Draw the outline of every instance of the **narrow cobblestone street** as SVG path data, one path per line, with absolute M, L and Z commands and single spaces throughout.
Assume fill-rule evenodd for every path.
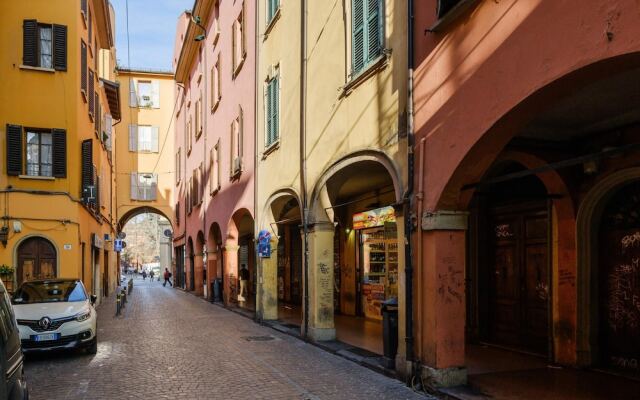
M 425 399 L 398 381 L 388 378 L 294 338 L 259 325 L 249 319 L 180 291 L 163 286 L 158 282 L 137 280 L 123 316 L 114 317 L 113 295 L 98 309 L 99 350 L 97 355 L 70 354 L 39 355 L 27 357 L 26 372 L 32 399 L 217 399 Z M 273 341 L 247 341 L 251 336 L 271 336 Z

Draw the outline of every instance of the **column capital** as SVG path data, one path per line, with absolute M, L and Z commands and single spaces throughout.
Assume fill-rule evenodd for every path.
M 445 230 L 468 230 L 468 212 L 464 211 L 438 210 L 440 211 L 428 212 L 423 212 L 422 219 L 422 230 L 426 231 Z

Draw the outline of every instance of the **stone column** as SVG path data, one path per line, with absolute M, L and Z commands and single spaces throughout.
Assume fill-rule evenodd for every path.
M 204 270 L 203 253 L 195 253 L 194 256 L 194 293 L 199 296 L 203 296 L 203 268 Z
M 224 304 L 228 305 L 237 303 L 239 290 L 238 273 L 238 253 L 239 247 L 235 241 L 227 241 L 223 249 L 224 255 L 223 259 L 224 261 L 223 269 L 224 283 Z
M 334 258 L 334 224 L 327 222 L 316 223 L 309 229 L 308 238 L 309 253 L 308 270 L 302 272 L 308 274 L 308 287 L 303 289 L 308 290 L 309 303 L 308 318 L 308 336 L 315 341 L 325 341 L 334 340 L 336 336 L 334 321 L 334 272 L 333 268 Z M 302 328 L 304 332 L 304 318 Z
M 397 353 L 395 359 L 395 368 L 400 377 L 408 376 L 411 372 L 411 365 L 407 364 L 406 351 L 406 313 L 407 309 L 406 294 L 406 285 L 405 268 L 406 264 L 405 253 L 405 232 L 403 208 L 400 204 L 395 210 L 398 247 L 397 246 L 398 256 L 398 344 Z
M 259 257 L 257 264 L 259 269 L 258 272 L 258 287 L 256 311 L 259 319 L 266 320 L 277 320 L 278 316 L 277 277 L 278 253 L 278 237 L 274 234 L 271 238 L 271 252 L 270 257 Z
M 451 211 L 440 211 L 423 215 L 422 223 L 422 242 L 423 250 L 422 265 L 421 282 L 416 282 L 421 288 L 420 297 L 414 300 L 422 302 L 422 315 L 418 316 L 422 325 L 422 336 L 415 338 L 421 342 L 419 358 L 423 363 L 422 374 L 437 386 L 442 387 L 456 386 L 466 383 L 467 374 L 465 365 L 465 325 L 466 311 L 465 288 L 465 270 L 467 213 Z
M 218 254 L 216 250 L 207 250 L 207 276 L 208 300 L 213 300 L 214 296 L 213 292 L 211 289 L 211 284 L 217 277 L 217 272 Z

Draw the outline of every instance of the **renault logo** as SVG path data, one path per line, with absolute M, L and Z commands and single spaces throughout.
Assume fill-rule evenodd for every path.
M 38 323 L 39 327 L 45 330 L 49 328 L 51 325 L 52 320 L 48 317 L 44 317 L 38 321 Z

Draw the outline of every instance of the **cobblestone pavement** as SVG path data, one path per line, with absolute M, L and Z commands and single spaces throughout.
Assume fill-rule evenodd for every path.
M 32 399 L 244 399 L 426 399 L 421 395 L 412 391 L 400 382 L 386 377 L 292 337 L 260 325 L 247 318 L 208 303 L 190 294 L 163 286 L 158 282 L 137 280 L 123 316 L 114 317 L 114 299 L 111 295 L 98 310 L 99 351 L 95 356 L 79 354 L 62 354 L 29 356 L 26 365 L 26 373 Z M 272 336 L 272 341 L 246 341 L 249 336 Z

